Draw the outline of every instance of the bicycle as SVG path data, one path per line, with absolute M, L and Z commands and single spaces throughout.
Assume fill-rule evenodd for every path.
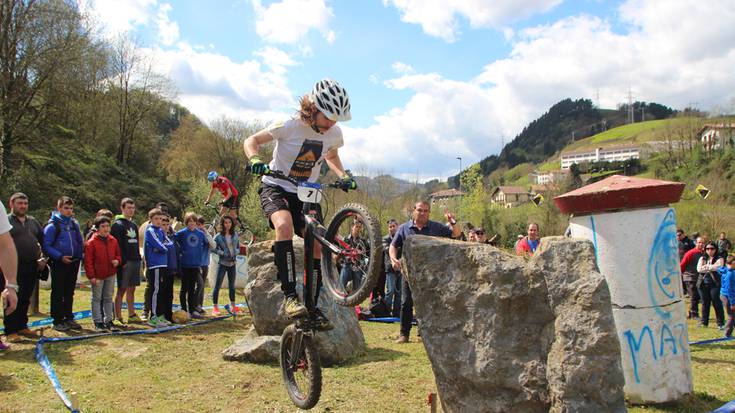
M 220 203 L 220 208 L 211 204 L 206 204 L 204 205 L 214 210 L 215 212 L 214 216 L 211 222 L 205 224 L 205 231 L 212 237 L 216 236 L 217 232 L 217 227 L 223 215 L 221 213 L 222 208 Z M 255 237 L 251 230 L 244 225 L 242 219 L 238 216 L 237 218 L 240 228 L 239 238 L 242 243 L 249 247 L 251 246 L 255 239 Z
M 308 311 L 308 315 L 296 319 L 294 323 L 285 328 L 280 341 L 280 364 L 285 387 L 293 403 L 300 409 L 309 409 L 315 406 L 319 399 L 322 385 L 321 365 L 314 337 L 317 330 L 317 323 L 314 314 L 315 306 L 313 302 L 315 287 L 313 272 L 314 262 L 313 253 L 314 243 L 319 242 L 322 246 L 322 272 L 323 284 L 336 302 L 343 306 L 354 306 L 367 298 L 379 277 L 382 248 L 380 228 L 376 220 L 363 205 L 355 203 L 349 203 L 341 207 L 334 215 L 326 228 L 321 224 L 323 220 L 319 206 L 324 188 L 341 188 L 339 181 L 332 184 L 322 184 L 298 181 L 278 171 L 271 171 L 265 174 L 297 185 L 297 196 L 303 203 L 303 212 L 306 223 L 304 238 L 304 268 L 303 301 Z M 341 283 L 336 264 L 338 260 L 344 265 L 352 265 L 361 271 L 361 282 L 349 290 Z M 342 224 L 356 221 L 362 224 L 362 235 L 366 242 L 355 247 L 350 246 L 340 234 L 343 230 Z

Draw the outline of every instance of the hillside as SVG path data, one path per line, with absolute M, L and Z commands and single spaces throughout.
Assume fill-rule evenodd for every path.
M 627 105 L 623 105 L 617 110 L 595 108 L 591 100 L 585 99 L 574 100 L 567 98 L 555 104 L 544 114 L 530 123 L 509 143 L 504 147 L 499 155 L 490 155 L 479 162 L 482 175 L 499 178 L 503 171 L 523 164 L 541 164 L 551 156 L 565 149 L 570 145 L 582 145 L 578 142 L 624 124 L 627 119 Z M 671 108 L 655 103 L 637 102 L 633 104 L 635 115 L 648 119 L 664 119 L 675 113 Z M 457 176 L 449 177 L 448 184 L 453 187 L 457 187 Z M 616 136 L 602 136 L 601 139 L 614 141 Z M 623 135 L 628 136 L 627 132 Z

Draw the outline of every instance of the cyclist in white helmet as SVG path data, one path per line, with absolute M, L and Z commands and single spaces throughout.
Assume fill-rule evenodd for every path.
M 337 149 L 343 145 L 342 130 L 335 123 L 351 119 L 349 98 L 345 89 L 335 80 L 324 79 L 316 83 L 311 93 L 300 98 L 300 109 L 293 118 L 285 122 L 277 123 L 248 137 L 244 142 L 244 151 L 250 161 L 250 172 L 260 176 L 271 170 L 278 170 L 297 180 L 315 182 L 319 176 L 323 161 L 341 179 L 343 190 L 356 189 L 356 182 L 343 166 Z M 296 196 L 296 186 L 290 182 L 264 175 L 259 191 L 261 206 L 276 234 L 274 252 L 278 275 L 285 298 L 285 312 L 292 317 L 306 316 L 307 309 L 299 302 L 296 289 L 295 259 L 292 240 L 294 233 L 302 237 L 306 225 L 301 211 L 303 203 Z M 322 283 L 320 262 L 321 252 L 320 243 L 314 243 L 315 272 L 317 287 L 313 303 L 317 304 Z M 258 157 L 260 146 L 275 140 L 272 161 L 267 165 Z M 318 308 L 315 315 L 321 330 L 334 328 Z

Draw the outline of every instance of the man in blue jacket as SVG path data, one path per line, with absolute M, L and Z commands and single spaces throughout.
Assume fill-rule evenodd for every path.
M 84 247 L 81 233 L 78 222 L 73 218 L 74 201 L 69 196 L 63 196 L 57 200 L 57 210 L 53 212 L 44 230 L 43 249 L 46 255 L 50 257 L 51 277 L 51 315 L 53 319 L 53 328 L 58 331 L 81 330 L 81 326 L 74 320 L 73 311 L 73 300 L 78 273 Z

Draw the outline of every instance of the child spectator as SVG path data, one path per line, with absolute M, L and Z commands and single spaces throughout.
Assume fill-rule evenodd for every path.
M 173 302 L 173 280 L 181 274 L 179 255 L 179 249 L 174 240 L 175 235 L 171 221 L 171 217 L 166 214 L 162 219 L 162 229 L 166 237 L 165 244 L 168 249 L 167 265 L 168 273 L 167 283 L 165 285 L 164 295 L 165 299 L 164 306 L 164 313 L 163 317 L 169 324 L 173 324 L 173 312 L 172 308 Z
M 84 255 L 84 267 L 91 284 L 92 293 L 91 302 L 92 316 L 96 331 L 120 331 L 112 324 L 113 312 L 113 296 L 116 278 L 116 268 L 120 265 L 121 257 L 120 249 L 117 241 L 110 233 L 110 219 L 105 216 L 100 216 L 95 219 L 94 224 L 96 230 L 85 244 Z
M 218 296 L 220 288 L 226 273 L 228 280 L 228 286 L 231 312 L 236 315 L 237 309 L 235 304 L 236 257 L 239 251 L 239 238 L 237 233 L 234 229 L 234 220 L 229 216 L 226 215 L 221 218 L 220 231 L 215 237 L 214 241 L 216 245 L 216 253 L 219 257 L 219 262 L 216 279 L 213 291 L 213 310 L 212 315 L 219 316 L 220 312 L 218 308 Z
M 164 244 L 167 238 L 161 227 L 164 214 L 159 208 L 153 208 L 148 214 L 150 222 L 145 231 L 144 238 L 145 259 L 147 268 L 147 273 L 146 277 L 148 281 L 152 286 L 150 295 L 151 309 L 151 315 L 148 320 L 148 324 L 154 327 L 160 327 L 169 325 L 164 317 L 165 311 L 165 293 L 166 285 L 169 281 L 168 260 L 168 253 L 169 247 Z
M 209 246 L 207 250 L 203 251 L 201 271 L 200 276 L 197 280 L 198 307 L 198 311 L 200 314 L 204 314 L 203 305 L 205 284 L 205 280 L 207 279 L 210 260 L 210 251 L 214 251 L 216 247 L 213 237 L 206 231 L 205 227 L 206 221 L 202 216 L 197 216 L 197 227 L 205 236 Z M 236 223 L 236 218 L 233 218 Z
M 719 271 L 721 275 L 721 282 L 720 297 L 728 317 L 724 336 L 728 338 L 732 336 L 733 330 L 735 327 L 735 255 L 729 255 L 727 258 L 727 263 L 726 267 L 721 267 Z
M 189 312 L 190 316 L 195 319 L 201 318 L 201 314 L 198 311 L 197 281 L 200 276 L 202 264 L 203 254 L 209 250 L 209 246 L 205 234 L 197 228 L 197 214 L 189 212 L 185 215 L 184 222 L 186 227 L 175 234 L 175 240 L 177 245 L 180 250 L 179 255 L 181 258 L 181 278 L 180 301 L 182 310 Z

